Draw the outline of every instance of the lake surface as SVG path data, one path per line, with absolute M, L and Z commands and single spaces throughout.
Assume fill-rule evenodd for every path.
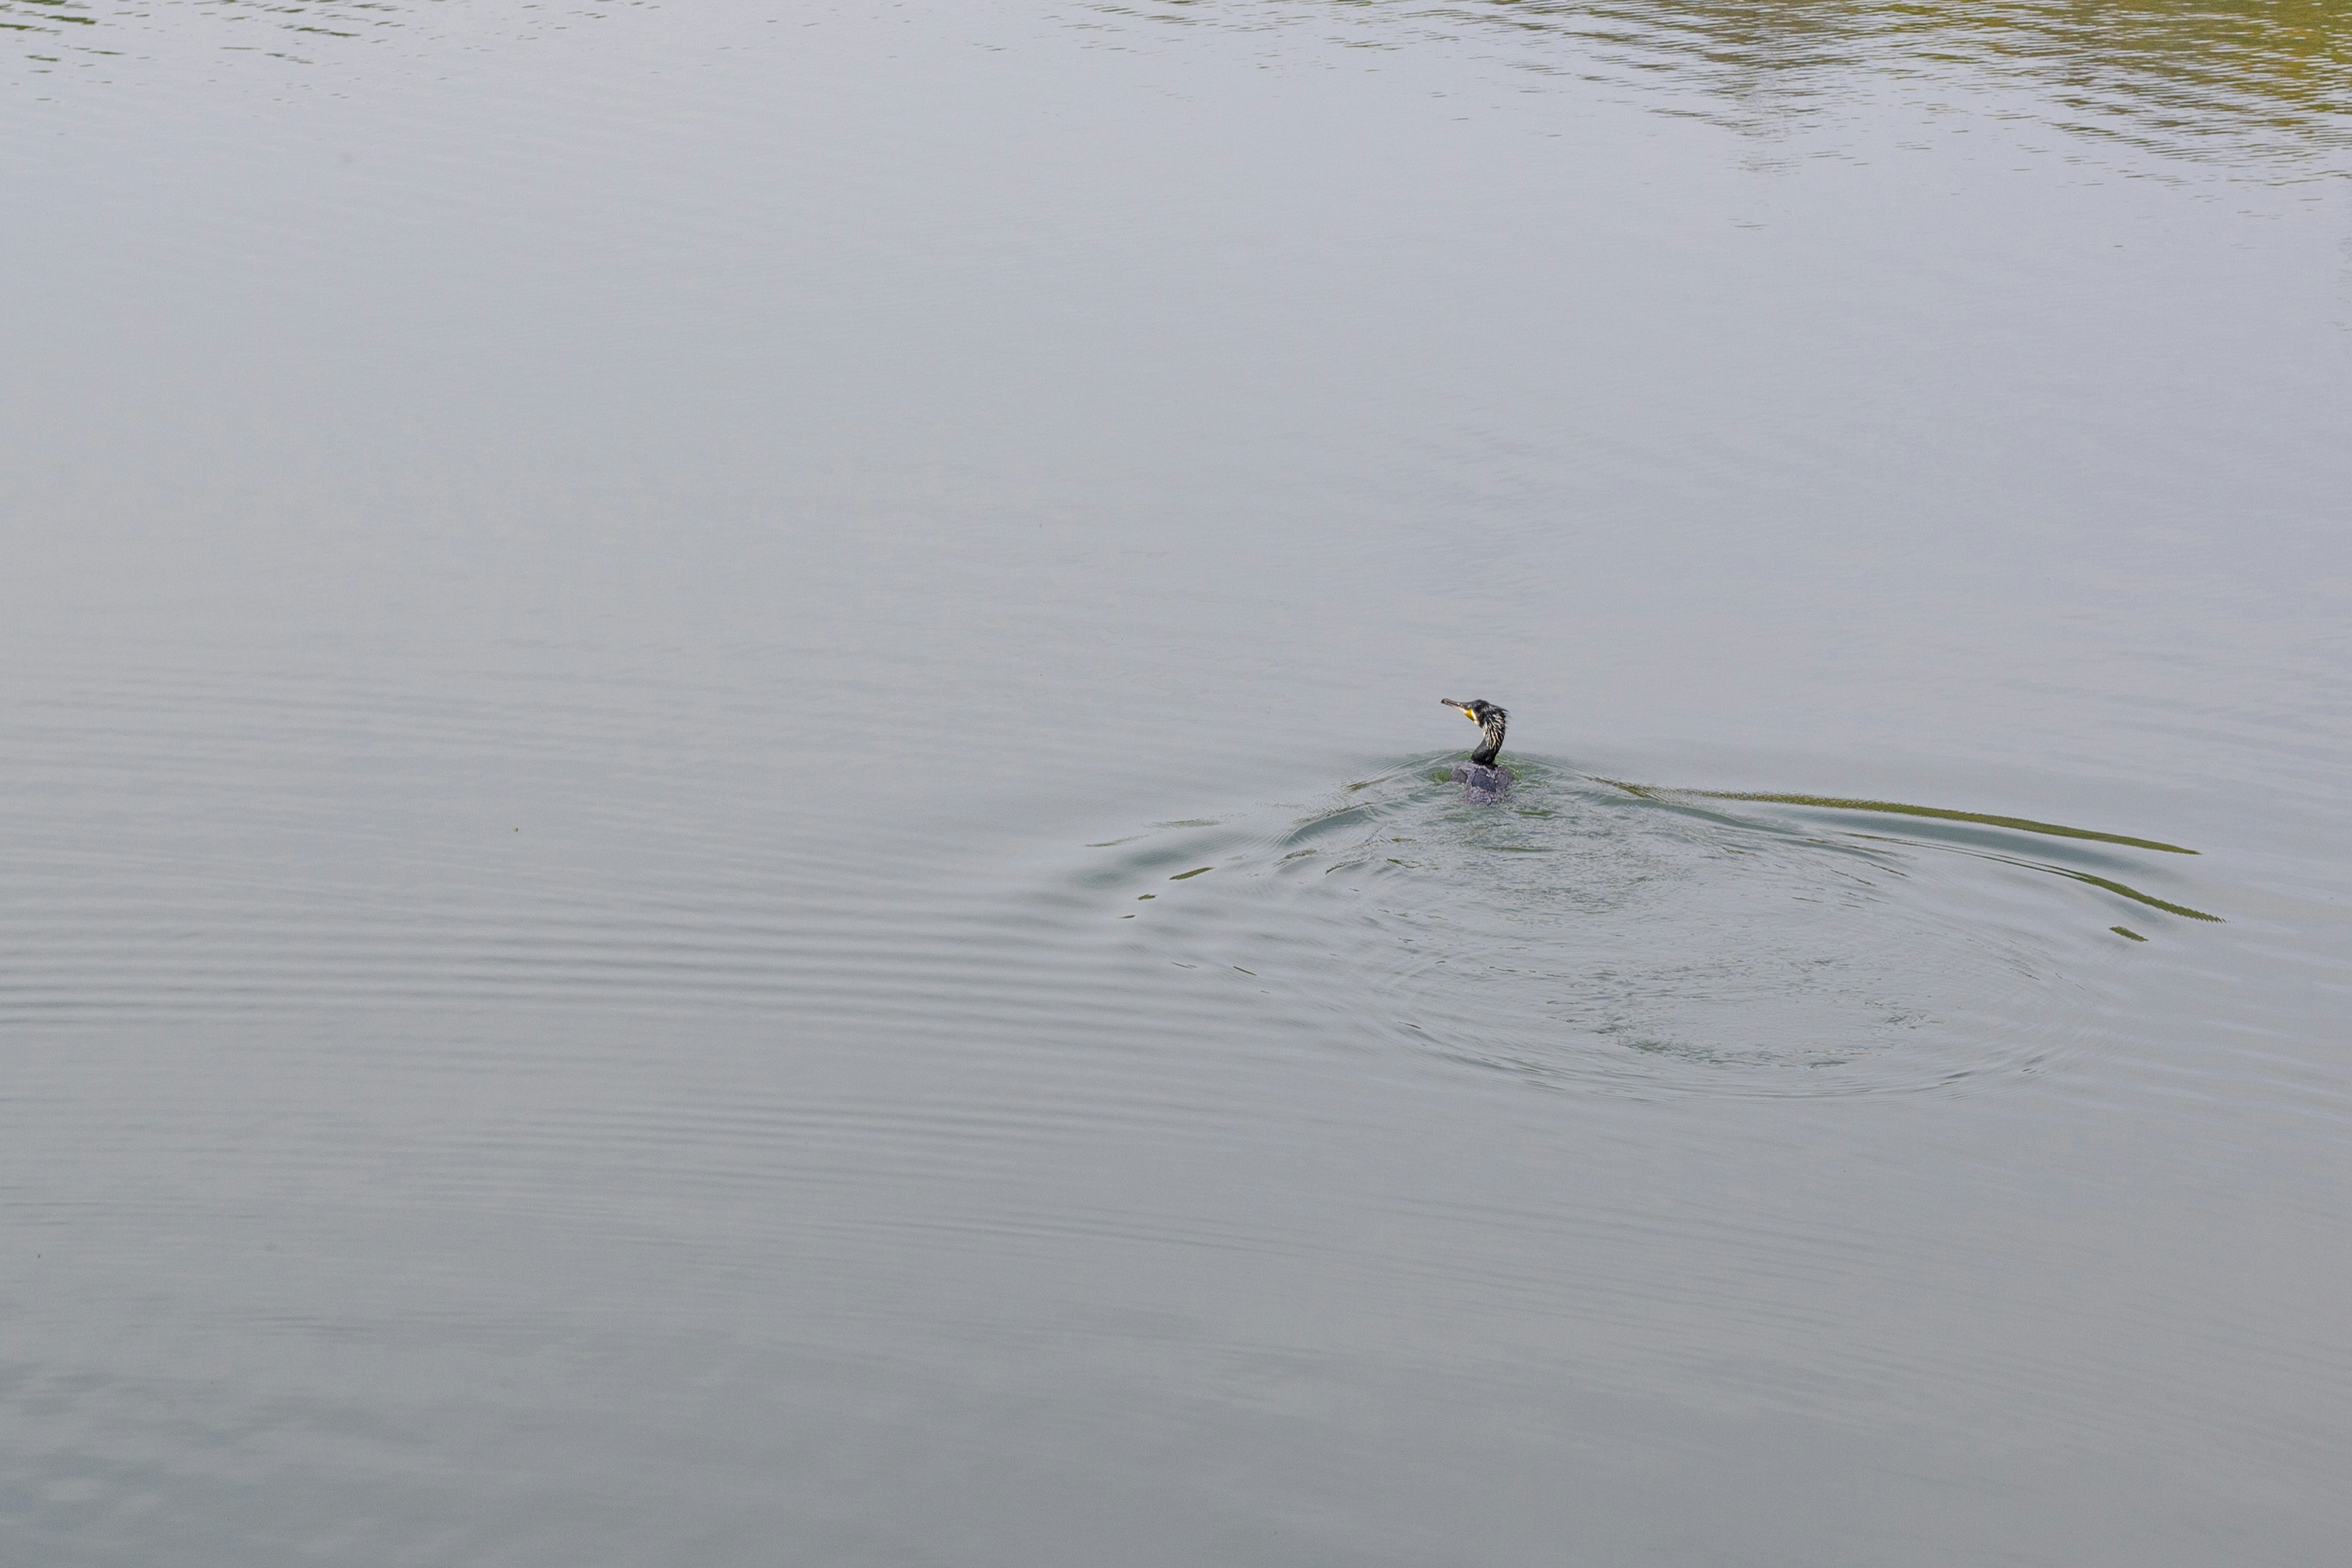
M 2352 21 L 2339 5 L 1155 3 L 0 3 L 0 1528 L 24 1563 L 234 1564 L 2315 1564 L 2352 1539 Z M 1444 775 L 1475 737 L 1443 697 L 1507 705 L 1510 801 L 1466 805 Z

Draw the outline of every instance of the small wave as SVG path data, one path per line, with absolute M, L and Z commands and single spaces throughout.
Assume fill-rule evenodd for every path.
M 1121 921 L 1127 955 L 1160 967 L 1250 977 L 1249 997 L 1284 996 L 1331 1039 L 1416 1051 L 1541 1083 L 1642 1094 L 1832 1095 L 1924 1089 L 2045 1069 L 2101 1036 L 2117 965 L 2148 939 L 2116 923 L 2118 900 L 2136 921 L 2216 921 L 2221 917 L 2146 889 L 2159 871 L 2138 859 L 2192 853 L 2176 845 L 2016 817 L 1825 795 L 1770 795 L 1632 785 L 1522 756 L 1517 791 L 1504 806 L 1466 804 L 1432 757 L 1347 785 L 1317 806 L 1223 816 L 1213 829 L 1172 826 L 1120 841 L 1077 873 L 1099 919 Z

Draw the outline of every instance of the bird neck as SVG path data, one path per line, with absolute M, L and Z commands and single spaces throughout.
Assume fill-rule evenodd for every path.
M 1482 744 L 1469 758 L 1472 763 L 1491 767 L 1496 764 L 1504 739 L 1504 725 L 1498 721 L 1491 721 L 1483 727 Z

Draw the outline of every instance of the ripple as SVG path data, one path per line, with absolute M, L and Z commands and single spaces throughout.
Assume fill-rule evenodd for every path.
M 2116 923 L 2121 907 L 2158 942 L 2218 917 L 2134 885 L 2165 874 L 2153 857 L 2188 853 L 2174 846 L 2012 817 L 1833 797 L 1661 791 L 1592 778 L 1554 763 L 1520 758 L 1516 795 L 1501 808 L 1463 803 L 1435 759 L 1416 759 L 1313 805 L 1162 828 L 1113 844 L 1070 877 L 1073 906 L 1122 925 L 1127 955 L 1151 964 L 1246 977 L 1259 996 L 1307 1004 L 1318 1031 L 1371 1047 L 1407 1049 L 1537 1082 L 1629 1093 L 1825 1096 L 1923 1089 L 2045 1070 L 2107 1034 L 2119 983 L 2156 942 Z

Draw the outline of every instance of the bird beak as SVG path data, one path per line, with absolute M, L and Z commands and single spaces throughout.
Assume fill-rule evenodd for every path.
M 1462 712 L 1465 717 L 1475 721 L 1475 714 L 1472 712 L 1467 703 L 1452 700 L 1441 700 L 1443 705 Z

